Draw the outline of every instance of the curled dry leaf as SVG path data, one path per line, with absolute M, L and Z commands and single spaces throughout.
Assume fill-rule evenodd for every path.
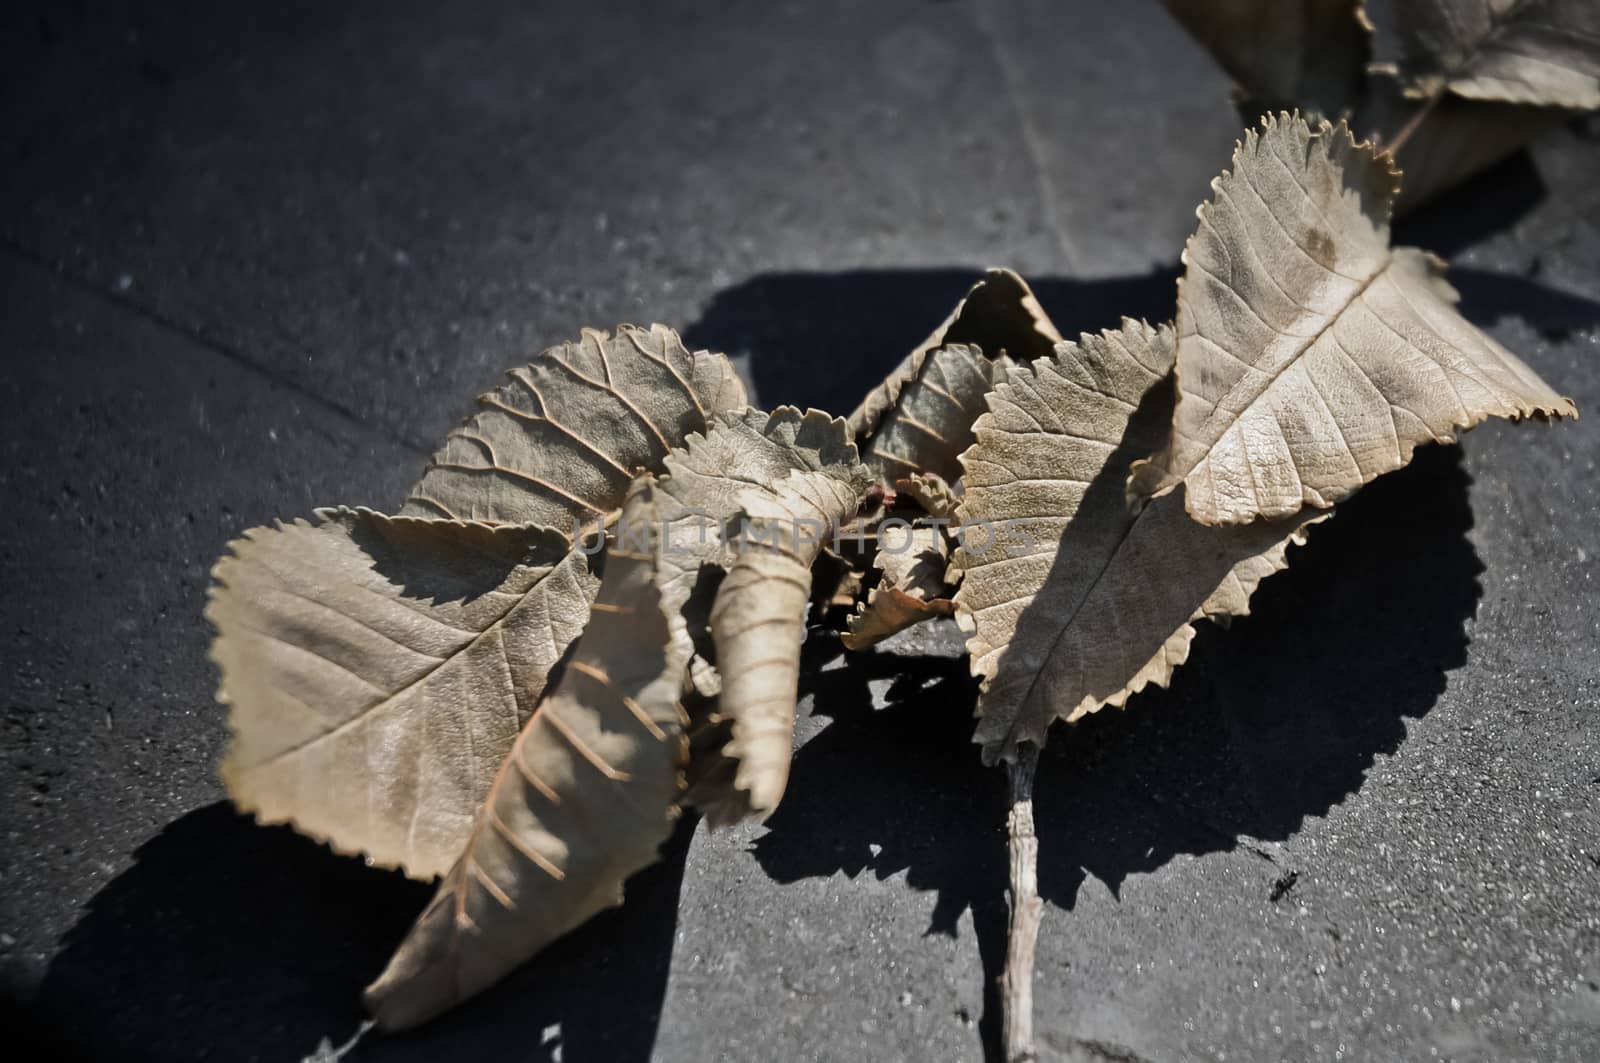
M 787 524 L 799 542 L 799 556 L 809 568 L 837 522 L 854 511 L 870 480 L 843 421 L 814 410 L 803 413 L 792 407 L 781 407 L 769 415 L 755 410 L 723 415 L 707 434 L 691 436 L 685 448 L 665 460 L 667 474 L 659 480 L 659 510 L 663 526 L 662 593 L 684 661 L 697 649 L 707 650 L 709 609 L 722 575 L 735 558 L 725 534 L 741 517 Z
M 1429 97 L 1446 91 L 1470 99 L 1588 109 L 1600 107 L 1600 5 L 1593 0 L 1412 0 L 1395 4 L 1394 21 L 1402 52 L 1400 70 L 1411 93 Z
M 885 484 L 917 471 L 935 472 L 953 481 L 960 472 L 955 457 L 970 441 L 970 423 L 982 411 L 981 396 L 992 383 L 999 359 L 1025 361 L 1047 355 L 1060 337 L 1026 283 L 1013 271 L 994 269 L 984 275 L 945 321 L 901 362 L 882 384 L 872 390 L 848 419 L 864 461 Z M 973 350 L 947 355 L 935 354 L 940 348 L 963 345 Z
M 1015 758 L 1019 742 L 1042 747 L 1049 724 L 1120 704 L 1149 683 L 1164 685 L 1187 656 L 1195 619 L 1246 613 L 1254 586 L 1285 564 L 1285 552 L 1308 518 L 1215 529 L 1190 521 L 1177 494 L 1134 512 L 1126 504 L 1122 488 L 1129 462 L 1163 442 L 1172 413 L 1173 331 L 1127 321 L 1122 330 L 1061 344 L 1055 357 L 1014 372 L 989 397 L 990 410 L 976 424 L 977 443 L 963 456 L 967 491 L 960 511 L 963 541 L 953 563 L 965 573 L 955 599 L 976 675 L 983 678 L 977 735 L 987 762 Z
M 674 823 L 687 755 L 681 697 L 683 666 L 672 667 L 671 640 L 657 585 L 658 544 L 651 538 L 639 552 L 613 547 L 590 620 L 554 690 L 538 705 L 503 762 L 459 858 L 377 981 L 365 993 L 366 1004 L 382 1029 L 395 1030 L 418 1024 L 497 981 L 535 952 L 607 907 L 621 904 L 624 879 L 655 860 Z M 654 537 L 654 494 L 647 482 L 630 496 L 623 520 Z
M 1211 53 L 1238 86 L 1250 121 L 1263 112 L 1300 105 L 1334 120 L 1346 112 L 1360 96 L 1363 75 L 1370 53 L 1370 29 L 1356 0 L 1162 0 L 1169 11 L 1184 28 Z
M 933 618 L 953 614 L 955 607 L 945 582 L 948 566 L 948 548 L 944 533 L 937 527 L 917 526 L 896 520 L 883 523 L 878 530 L 878 548 L 873 564 L 881 573 L 880 580 L 848 620 L 848 629 L 840 638 L 847 650 L 863 650 L 904 629 Z
M 698 654 L 694 654 L 690 659 L 685 688 L 686 693 L 703 698 L 714 699 L 721 693 L 721 678 L 714 665 Z
M 738 538 L 730 535 L 748 520 L 783 529 L 794 561 L 807 571 L 838 522 L 854 512 L 871 482 L 843 421 L 819 412 L 783 407 L 768 415 L 751 409 L 740 415 L 725 414 L 705 436 L 691 436 L 685 449 L 670 456 L 658 486 L 663 542 L 660 580 L 679 655 L 720 654 L 723 646 L 714 642 L 711 614 L 719 601 L 724 612 L 769 609 L 759 598 L 784 588 L 765 588 L 742 577 L 726 596 L 720 593 L 725 571 L 740 559 Z M 691 800 L 717 826 L 769 808 L 756 804 L 782 794 L 788 773 L 787 736 L 783 758 L 758 758 L 724 771 L 702 761 L 691 769 L 698 782 Z M 723 690 L 713 713 L 708 709 L 704 734 L 733 734 L 747 711 L 770 719 L 773 712 L 785 712 L 792 725 L 792 690 L 785 710 L 758 702 L 771 692 L 740 683 L 718 659 Z M 726 759 L 738 742 L 711 742 L 698 742 L 695 755 Z M 734 593 L 754 600 L 744 605 L 729 599 Z M 776 565 L 776 561 L 751 559 L 747 565 Z M 794 617 L 803 619 L 805 599 L 803 595 Z
M 734 539 L 735 559 L 719 588 L 710 613 L 710 628 L 723 681 L 720 699 L 723 714 L 732 721 L 731 740 L 722 752 L 738 765 L 732 783 L 752 814 L 763 816 L 775 809 L 786 787 L 790 763 L 801 650 L 810 586 L 810 562 L 802 556 L 792 525 L 785 521 L 754 520 L 746 522 Z
M 1448 440 L 1491 415 L 1510 418 L 1574 416 L 1575 408 L 1511 353 L 1466 321 L 1455 309 L 1456 293 L 1442 278 L 1442 261 L 1414 248 L 1390 248 L 1387 215 L 1399 182 L 1386 157 L 1355 141 L 1345 124 L 1312 126 L 1284 114 L 1249 133 L 1234 155 L 1233 169 L 1214 181 L 1215 198 L 1199 209 L 1200 226 L 1186 248 L 1178 302 L 1177 377 L 1180 390 L 1167 449 L 1135 466 L 1129 489 L 1135 496 L 1156 497 L 1184 483 L 1189 514 L 1205 524 L 1225 524 L 1292 516 L 1304 506 L 1331 507 L 1377 476 L 1404 466 L 1419 443 Z
M 945 535 L 939 527 L 912 523 L 896 518 L 882 523 L 877 530 L 878 547 L 874 557 L 874 566 L 882 572 L 885 581 L 899 587 L 913 589 L 930 597 L 943 587 L 948 561 L 948 550 Z
M 990 359 L 976 345 L 948 344 L 922 352 L 911 364 L 912 374 L 902 384 L 894 406 L 884 416 L 863 448 L 863 461 L 886 483 L 916 472 L 928 472 L 950 481 L 959 475 L 958 455 L 972 442 L 971 424 L 982 411 L 982 398 L 1010 362 L 1008 358 Z
M 249 530 L 215 567 L 207 615 L 218 631 L 211 655 L 222 671 L 218 699 L 230 706 L 231 743 L 220 770 L 234 803 L 264 823 L 287 823 L 345 853 L 366 853 L 371 863 L 429 879 L 453 864 L 503 755 L 544 691 L 547 674 L 582 628 L 598 583 L 581 555 L 553 530 L 383 516 L 367 509 L 320 510 L 315 520 Z
M 602 521 L 614 514 L 635 475 L 643 469 L 657 470 L 669 450 L 681 446 L 689 433 L 705 431 L 719 412 L 744 410 L 747 393 L 722 354 L 688 350 L 674 331 L 658 324 L 647 330 L 623 324 L 615 336 L 585 329 L 580 340 L 548 349 L 526 366 L 509 372 L 509 383 L 479 398 L 480 412 L 453 431 L 410 494 L 402 514 L 571 528 L 576 523 Z
M 690 719 L 687 734 L 690 743 L 685 792 L 681 800 L 682 806 L 699 810 L 710 826 L 716 828 L 738 822 L 748 811 L 747 802 L 734 799 L 738 793 L 735 782 L 740 763 L 724 752 L 732 739 L 732 721 L 719 712 L 717 699 L 694 695 L 684 703 Z
M 953 615 L 956 610 L 954 601 L 942 593 L 936 597 L 925 598 L 892 585 L 885 584 L 870 589 L 866 599 L 848 621 L 848 627 L 841 637 L 842 644 L 849 650 L 860 651 L 869 648 L 902 631 L 932 619 Z
M 898 494 L 910 500 L 930 516 L 953 521 L 960 501 L 959 491 L 942 477 L 932 473 L 916 473 L 895 482 Z

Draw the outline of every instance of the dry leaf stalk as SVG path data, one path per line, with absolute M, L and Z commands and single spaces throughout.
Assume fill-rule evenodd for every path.
M 1002 979 L 1003 1007 L 1002 1036 L 1007 1063 L 1032 1063 L 1038 1058 L 1033 1035 L 1033 981 L 1036 944 L 1044 906 L 1037 889 L 1038 840 L 1033 818 L 1033 786 L 1038 760 L 1038 747 L 1028 743 L 1020 748 L 1015 761 L 1007 766 L 1009 804 L 1008 825 L 1010 912 L 1006 958 Z

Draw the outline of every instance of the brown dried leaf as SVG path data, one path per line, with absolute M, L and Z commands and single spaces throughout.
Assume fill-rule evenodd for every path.
M 726 755 L 725 751 L 732 738 L 732 721 L 720 713 L 715 697 L 694 696 L 685 701 L 690 720 L 687 734 L 690 742 L 689 763 L 686 769 L 686 790 L 680 800 L 681 805 L 701 811 L 709 825 L 715 828 L 738 822 L 748 808 L 744 801 L 734 799 L 738 792 L 734 783 L 739 767 L 738 761 Z
M 647 330 L 623 324 L 614 336 L 585 329 L 580 340 L 548 349 L 526 366 L 510 371 L 510 382 L 479 398 L 480 412 L 452 432 L 410 495 L 401 514 L 551 526 L 566 531 L 576 523 L 602 521 L 615 513 L 635 475 L 642 470 L 658 471 L 668 451 L 681 446 L 689 433 L 705 431 L 719 412 L 744 410 L 747 393 L 722 354 L 688 351 L 674 331 L 658 324 Z
M 1370 28 L 1361 14 L 1359 0 L 1162 0 L 1169 11 L 1234 80 L 1251 109 L 1250 120 L 1260 113 L 1301 106 L 1334 120 L 1346 113 L 1360 96 L 1363 72 L 1370 54 Z
M 981 395 L 993 381 L 995 361 L 1025 361 L 1048 355 L 1060 336 L 1021 277 L 1009 270 L 991 269 L 978 281 L 948 317 L 880 385 L 872 390 L 848 419 L 864 461 L 885 484 L 911 472 L 935 471 L 954 481 L 960 470 L 953 457 L 965 447 L 939 441 L 938 435 L 968 432 L 972 420 L 982 411 Z M 934 350 L 949 345 L 970 345 L 979 357 L 969 365 L 969 356 L 934 358 Z M 908 418 L 934 430 L 931 438 L 911 423 L 898 423 Z M 882 455 L 874 456 L 878 435 L 885 435 Z
M 785 521 L 750 521 L 734 541 L 736 559 L 720 586 L 710 613 L 710 627 L 723 680 L 719 711 L 732 721 L 731 740 L 722 752 L 738 764 L 732 783 L 751 813 L 763 817 L 775 809 L 786 787 L 790 762 L 801 652 L 810 586 L 809 560 L 797 552 L 792 526 Z
M 922 621 L 953 614 L 955 608 L 944 580 L 948 566 L 948 550 L 945 536 L 939 528 L 909 525 L 901 521 L 889 521 L 880 527 L 874 565 L 881 573 L 881 579 L 851 617 L 841 641 L 848 650 L 862 650 Z
M 896 519 L 884 522 L 877 530 L 878 546 L 873 563 L 883 574 L 884 581 L 927 597 L 934 597 L 943 588 L 948 561 L 948 549 L 944 534 L 938 527 L 915 524 Z
M 1402 53 L 1400 68 L 1412 95 L 1429 96 L 1445 91 L 1464 98 L 1585 109 L 1600 108 L 1600 4 L 1592 0 L 1409 0 L 1395 4 L 1394 21 Z
M 768 415 L 755 410 L 725 415 L 703 436 L 691 435 L 685 448 L 666 459 L 667 474 L 659 480 L 659 510 L 663 524 L 662 593 L 684 661 L 697 648 L 706 648 L 708 611 L 720 576 L 735 558 L 723 535 L 743 517 L 787 523 L 802 539 L 800 554 L 809 567 L 837 521 L 852 513 L 870 481 L 843 421 L 814 410 L 802 414 L 793 407 L 781 407 Z
M 788 530 L 787 544 L 797 564 L 808 570 L 836 522 L 853 513 L 871 481 L 842 422 L 819 412 L 783 407 L 766 416 L 752 410 L 738 416 L 727 414 L 704 436 L 691 436 L 685 449 L 666 459 L 667 474 L 659 482 L 659 509 L 664 544 L 660 577 L 664 604 L 671 618 L 677 654 L 721 654 L 723 646 L 714 643 L 711 615 L 715 608 L 765 610 L 772 606 L 759 600 L 767 592 L 784 598 L 783 613 L 772 615 L 772 624 L 787 623 L 789 608 L 783 587 L 761 588 L 742 579 L 735 586 L 755 599 L 748 603 L 735 602 L 720 593 L 724 572 L 741 558 L 736 532 L 748 520 Z M 718 772 L 704 764 L 695 765 L 695 776 L 730 780 L 732 786 L 699 785 L 692 801 L 715 824 L 729 823 L 760 809 L 753 801 L 775 800 L 785 787 L 788 755 L 741 763 L 736 772 Z M 760 691 L 752 692 L 718 659 L 723 690 L 715 713 L 736 722 L 748 711 L 770 711 L 776 703 L 759 705 L 754 698 L 770 696 Z M 804 596 L 792 612 L 795 620 L 804 620 Z M 774 561 L 750 559 L 747 565 L 775 565 Z M 727 751 L 718 745 L 710 755 L 725 756 Z M 787 711 L 792 722 L 792 695 Z
M 501 759 L 544 690 L 547 674 L 582 628 L 597 584 L 584 559 L 555 531 L 384 516 L 368 510 L 319 510 L 318 519 L 249 530 L 215 566 L 207 616 L 218 631 L 211 655 L 222 671 L 218 699 L 229 706 L 233 738 L 220 770 L 235 805 L 266 823 L 287 823 L 345 853 L 365 853 L 371 863 L 427 879 L 441 874 L 454 862 Z
M 945 520 L 953 520 L 960 501 L 960 493 L 942 477 L 932 473 L 917 473 L 896 481 L 896 489 L 899 495 L 909 499 L 929 515 Z
M 641 553 L 613 547 L 591 617 L 560 680 L 523 728 L 500 768 L 463 851 L 380 977 L 365 991 L 365 1003 L 381 1028 L 394 1031 L 418 1024 L 494 983 L 534 953 L 603 909 L 621 904 L 624 879 L 657 859 L 659 845 L 671 834 L 687 756 L 684 713 L 679 703 L 684 671 L 672 664 L 670 633 L 657 586 L 658 544 L 652 540 Z M 653 492 L 647 483 L 631 494 L 622 520 L 646 530 L 656 527 Z
M 1575 416 L 1576 410 L 1521 361 L 1459 315 L 1440 260 L 1413 248 L 1390 249 L 1387 214 L 1399 182 L 1387 158 L 1354 141 L 1345 125 L 1313 127 L 1284 114 L 1251 131 L 1235 153 L 1233 170 L 1214 180 L 1215 198 L 1199 210 L 1200 227 L 1185 249 L 1186 274 L 1179 284 L 1177 371 L 1180 391 L 1170 441 L 1161 454 L 1135 465 L 1130 492 L 1153 498 L 1185 483 L 1187 511 L 1204 524 L 1228 524 L 1293 516 L 1304 506 L 1329 507 L 1383 473 L 1402 467 L 1420 443 L 1448 440 L 1491 415 L 1509 418 Z
M 866 599 L 848 621 L 848 630 L 841 635 L 841 642 L 849 650 L 860 651 L 871 647 L 899 632 L 932 619 L 953 615 L 956 610 L 955 602 L 949 597 L 924 598 L 892 585 L 884 584 L 870 590 Z
M 1123 484 L 1129 462 L 1163 442 L 1172 413 L 1173 333 L 1126 321 L 1122 330 L 1061 344 L 1055 357 L 1014 372 L 989 397 L 990 411 L 977 422 L 977 443 L 963 457 L 967 492 L 960 511 L 963 540 L 953 564 L 965 572 L 955 599 L 976 674 L 984 679 L 976 740 L 983 744 L 985 761 L 1014 758 L 1019 741 L 1040 745 L 1054 719 L 1075 720 L 1106 705 L 1119 705 L 1150 682 L 1164 686 L 1187 654 L 1195 619 L 1246 613 L 1251 592 L 1264 576 L 1285 566 L 1286 546 L 1297 539 L 1308 515 L 1280 522 L 1217 529 L 1192 522 L 1175 494 L 1134 512 L 1124 503 Z
M 694 654 L 690 659 L 685 689 L 686 693 L 704 698 L 715 699 L 721 692 L 721 678 L 714 665 L 698 654 Z
M 902 382 L 894 406 L 884 416 L 862 449 L 862 460 L 881 481 L 888 482 L 919 472 L 929 472 L 951 481 L 959 475 L 958 455 L 972 443 L 971 424 L 982 411 L 982 399 L 1008 363 L 989 359 L 976 345 L 952 344 L 920 352 L 909 364 L 910 375 Z

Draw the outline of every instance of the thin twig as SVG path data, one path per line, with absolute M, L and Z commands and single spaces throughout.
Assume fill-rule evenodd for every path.
M 1008 818 L 1010 869 L 1010 921 L 1006 962 L 1002 977 L 1004 1050 L 1007 1063 L 1034 1063 L 1037 1057 L 1033 1039 L 1032 984 L 1036 942 L 1043 905 L 1037 891 L 1037 846 L 1032 807 L 1032 791 L 1039 749 L 1029 742 L 1018 746 L 1016 761 L 1008 766 L 1010 808 Z

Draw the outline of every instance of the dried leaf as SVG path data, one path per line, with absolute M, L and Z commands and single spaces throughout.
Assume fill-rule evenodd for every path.
M 783 407 L 766 416 L 752 410 L 738 416 L 727 414 L 704 436 L 691 436 L 685 449 L 666 460 L 667 475 L 659 481 L 659 507 L 663 540 L 661 582 L 663 601 L 671 618 L 677 655 L 722 651 L 712 646 L 711 614 L 718 600 L 726 611 L 735 605 L 718 596 L 724 571 L 739 559 L 738 542 L 729 538 L 748 519 L 788 530 L 787 543 L 797 564 L 808 570 L 837 521 L 853 512 L 871 482 L 842 421 L 822 413 Z M 692 802 L 715 824 L 728 823 L 759 809 L 755 800 L 776 800 L 786 783 L 788 756 L 741 763 L 735 772 L 719 772 L 704 763 L 693 766 L 694 776 L 731 781 L 732 786 L 698 785 Z M 773 707 L 757 705 L 724 661 L 717 662 L 724 689 L 716 710 L 721 718 L 736 722 L 747 710 Z M 738 585 L 759 599 L 763 591 L 741 580 Z M 793 617 L 804 617 L 804 596 Z M 742 608 L 767 608 L 758 600 Z M 719 745 L 712 756 L 727 755 Z
M 914 524 L 896 519 L 884 523 L 878 530 L 878 547 L 873 563 L 883 574 L 884 581 L 925 597 L 935 597 L 944 586 L 948 559 L 948 551 L 944 534 L 938 527 Z
M 1019 741 L 1040 745 L 1054 719 L 1075 720 L 1106 705 L 1119 705 L 1150 682 L 1164 686 L 1187 654 L 1196 618 L 1247 613 L 1249 596 L 1261 579 L 1285 565 L 1284 554 L 1307 518 L 1239 527 L 1212 528 L 1190 521 L 1177 494 L 1133 512 L 1124 502 L 1123 483 L 1130 460 L 1162 443 L 1172 414 L 1173 333 L 1126 321 L 1122 330 L 1061 344 L 1055 357 L 1014 372 L 989 397 L 990 410 L 976 424 L 977 443 L 963 457 L 967 490 L 960 512 L 963 540 L 953 564 L 964 571 L 956 617 L 967 632 L 974 674 L 984 678 L 977 735 L 987 762 L 1014 758 Z
M 691 435 L 684 450 L 671 455 L 665 463 L 668 474 L 659 480 L 659 510 L 663 524 L 662 594 L 683 659 L 707 642 L 706 620 L 717 582 L 735 557 L 723 533 L 741 517 L 787 523 L 801 541 L 800 555 L 808 567 L 840 518 L 854 511 L 870 480 L 842 421 L 815 410 L 802 414 L 793 407 L 782 407 L 767 415 L 751 409 L 740 415 L 725 414 L 705 436 Z
M 853 606 L 862 589 L 863 583 L 863 573 L 848 561 L 846 557 L 830 548 L 824 548 L 812 566 L 812 603 L 823 610 L 841 606 Z M 843 536 L 847 534 L 855 522 L 847 522 L 841 529 L 840 547 L 844 548 Z
M 953 520 L 960 501 L 960 493 L 942 477 L 932 473 L 917 473 L 896 481 L 896 489 L 899 495 L 909 499 L 931 516 L 946 520 Z
M 1448 440 L 1491 415 L 1511 418 L 1573 416 L 1576 410 L 1511 353 L 1460 317 L 1439 260 L 1417 249 L 1389 247 L 1387 211 L 1399 184 L 1387 158 L 1354 141 L 1345 125 L 1312 127 L 1285 114 L 1249 133 L 1234 155 L 1234 168 L 1213 182 L 1215 198 L 1199 210 L 1200 227 L 1185 249 L 1186 274 L 1179 284 L 1177 372 L 1180 390 L 1170 442 L 1163 452 L 1136 465 L 1129 489 L 1137 496 L 1155 497 L 1185 483 L 1187 511 L 1201 523 L 1220 524 L 1292 516 L 1304 506 L 1331 507 L 1377 476 L 1404 466 L 1419 443 Z
M 1397 215 L 1413 210 L 1510 155 L 1545 132 L 1567 121 L 1573 112 L 1555 108 L 1450 97 L 1437 100 L 1396 152 L 1396 164 L 1403 174 L 1402 189 L 1394 207 Z M 1422 104 L 1403 96 L 1395 76 L 1371 72 L 1356 128 L 1394 134 L 1404 128 Z
M 964 357 L 930 360 L 935 350 L 948 345 L 968 345 L 991 363 L 1001 359 L 1024 361 L 1048 355 L 1060 336 L 1021 277 L 1009 270 L 991 269 L 979 280 L 942 324 L 903 360 L 881 385 L 873 389 L 847 420 L 862 452 L 862 459 L 886 483 L 913 471 L 943 471 L 947 479 L 955 479 L 960 469 L 953 459 L 960 450 L 923 436 L 913 424 L 901 424 L 881 457 L 872 458 L 876 435 L 889 433 L 898 412 L 944 434 L 952 423 L 964 421 L 962 432 L 982 410 L 980 398 L 994 377 L 993 366 L 968 366 Z M 958 411 L 964 407 L 971 411 L 963 418 Z
M 690 718 L 688 736 L 690 744 L 685 791 L 680 801 L 683 806 L 699 810 L 713 828 L 729 825 L 740 820 L 748 809 L 747 801 L 738 798 L 735 781 L 740 763 L 725 752 L 732 739 L 732 721 L 718 711 L 718 703 L 714 697 L 695 696 L 688 699 L 685 706 Z
M 640 553 L 613 547 L 591 617 L 560 680 L 529 720 L 500 768 L 462 853 L 378 980 L 365 993 L 366 1006 L 384 1030 L 414 1026 L 494 983 L 535 952 L 605 908 L 621 904 L 624 879 L 653 861 L 673 826 L 687 755 L 680 695 L 684 672 L 672 666 L 669 631 L 657 586 L 658 544 L 652 539 Z M 654 495 L 647 483 L 630 495 L 622 520 L 637 528 L 655 528 Z
M 950 481 L 960 475 L 958 455 L 972 443 L 971 424 L 982 411 L 982 399 L 1007 363 L 992 360 L 976 345 L 953 344 L 922 351 L 908 364 L 909 376 L 902 382 L 895 403 L 863 446 L 862 461 L 885 483 L 913 473 L 928 472 Z
M 863 650 L 914 624 L 955 612 L 945 581 L 949 555 L 944 534 L 938 527 L 914 526 L 901 521 L 888 521 L 878 529 L 879 547 L 873 564 L 881 573 L 880 583 L 870 591 L 848 622 L 848 629 L 840 638 L 846 649 Z
M 218 631 L 211 654 L 223 673 L 218 698 L 229 706 L 233 739 L 220 769 L 233 801 L 264 823 L 288 823 L 337 849 L 424 879 L 440 875 L 454 862 L 501 759 L 544 690 L 547 674 L 582 628 L 597 584 L 583 557 L 556 531 L 385 516 L 363 509 L 319 510 L 318 519 L 249 530 L 215 567 L 207 615 Z
M 721 692 L 721 678 L 714 665 L 696 653 L 690 659 L 686 691 L 703 698 L 715 699 Z
M 566 531 L 576 523 L 603 521 L 621 505 L 629 485 L 640 469 L 658 470 L 668 450 L 681 446 L 689 433 L 705 431 L 719 412 L 745 409 L 745 391 L 724 355 L 703 351 L 690 353 L 673 330 L 657 324 L 648 331 L 624 324 L 615 335 L 585 329 L 580 340 L 548 349 L 528 365 L 509 372 L 510 382 L 479 398 L 480 412 L 452 432 L 409 497 L 402 514 L 552 526 Z
M 1587 109 L 1600 108 L 1600 4 L 1592 0 L 1409 0 L 1395 4 L 1394 21 L 1402 53 L 1400 68 L 1411 94 L 1429 96 L 1445 91 L 1464 98 Z
M 1248 100 L 1249 119 L 1280 108 L 1302 106 L 1329 118 L 1339 118 L 1359 99 L 1364 69 L 1370 54 L 1370 32 L 1356 0 L 1162 0 L 1169 11 L 1186 30 L 1213 55 Z
M 924 598 L 891 585 L 884 585 L 870 589 L 866 600 L 848 622 L 848 630 L 841 635 L 841 642 L 849 650 L 860 651 L 871 647 L 904 630 L 930 620 L 956 614 L 956 603 L 949 597 Z
M 731 740 L 722 752 L 737 763 L 733 790 L 748 795 L 744 800 L 750 812 L 762 817 L 775 809 L 786 787 L 791 754 L 801 646 L 810 588 L 809 561 L 798 552 L 792 526 L 786 521 L 750 521 L 735 539 L 736 560 L 722 581 L 710 613 L 710 627 L 723 680 L 719 711 L 732 720 Z

